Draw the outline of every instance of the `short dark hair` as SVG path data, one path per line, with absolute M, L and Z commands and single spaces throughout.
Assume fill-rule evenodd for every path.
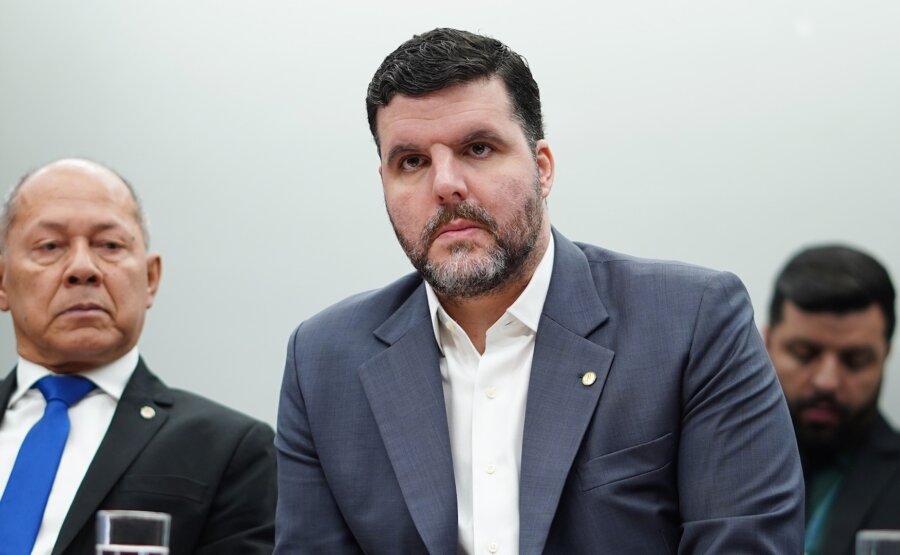
M 508 91 L 514 116 L 518 119 L 528 142 L 533 147 L 544 135 L 539 89 L 524 58 L 496 39 L 456 29 L 438 28 L 407 40 L 384 59 L 368 86 L 366 101 L 369 126 L 376 144 L 380 146 L 375 116 L 379 107 L 387 105 L 396 93 L 408 96 L 420 96 L 452 86 L 496 75 L 502 79 Z
M 882 311 L 886 321 L 885 338 L 890 343 L 896 323 L 895 306 L 896 293 L 887 270 L 873 257 L 859 250 L 844 245 L 823 245 L 804 249 L 789 260 L 776 279 L 774 290 L 769 309 L 769 325 L 774 327 L 782 320 L 784 301 L 791 301 L 804 311 L 815 312 L 832 312 L 840 314 L 861 310 L 875 303 Z

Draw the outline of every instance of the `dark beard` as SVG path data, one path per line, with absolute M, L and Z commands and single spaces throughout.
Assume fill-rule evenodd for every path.
M 811 471 L 834 464 L 838 457 L 851 451 L 868 435 L 876 419 L 878 412 L 878 394 L 877 390 L 871 401 L 855 412 L 851 412 L 848 407 L 838 404 L 832 394 L 821 394 L 789 404 L 790 411 L 805 471 Z M 835 427 L 829 427 L 805 424 L 798 419 L 802 409 L 826 403 L 840 415 L 840 423 Z
M 511 224 L 501 229 L 491 215 L 481 206 L 468 203 L 445 205 L 431 218 L 415 244 L 405 241 L 394 225 L 396 235 L 404 251 L 415 268 L 440 296 L 450 299 L 470 299 L 489 295 L 496 292 L 523 272 L 531 258 L 542 231 L 543 209 L 539 179 L 535 178 L 533 193 Z M 473 250 L 474 246 L 470 241 L 461 241 L 453 246 L 450 260 L 440 264 L 435 264 L 428 260 L 428 254 L 438 229 L 455 219 L 463 219 L 479 224 L 494 237 L 495 243 L 484 258 L 472 261 L 465 259 L 467 254 Z

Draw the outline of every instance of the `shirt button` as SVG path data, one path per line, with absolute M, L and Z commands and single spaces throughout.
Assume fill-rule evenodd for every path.
M 496 466 L 492 464 L 488 464 L 490 465 L 487 465 L 486 470 L 487 474 L 491 475 L 495 473 L 496 471 Z
M 490 388 L 486 389 L 485 393 L 488 399 L 493 399 L 497 396 L 497 392 L 495 388 Z
M 497 543 L 496 542 L 492 542 L 488 544 L 487 548 L 490 553 L 497 553 L 499 549 L 499 547 Z

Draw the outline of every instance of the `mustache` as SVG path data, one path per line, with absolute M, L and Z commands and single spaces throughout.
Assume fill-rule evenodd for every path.
M 440 228 L 455 219 L 464 219 L 481 225 L 495 237 L 497 227 L 496 222 L 493 218 L 483 207 L 466 202 L 457 204 L 442 206 L 439 210 L 427 223 L 421 235 L 420 240 L 423 245 L 430 245 Z
M 799 412 L 812 407 L 825 407 L 836 412 L 843 418 L 848 418 L 852 415 L 850 409 L 838 402 L 835 398 L 833 394 L 827 393 L 819 393 L 806 398 L 797 400 L 794 404 L 795 411 Z

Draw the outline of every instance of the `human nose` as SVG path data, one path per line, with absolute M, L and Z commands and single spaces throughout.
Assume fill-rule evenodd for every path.
M 468 195 L 467 187 L 461 168 L 452 151 L 448 148 L 438 147 L 432 155 L 433 181 L 433 192 L 436 199 L 440 204 L 450 204 L 464 202 Z
M 64 276 L 65 283 L 70 286 L 81 285 L 95 285 L 101 282 L 102 274 L 94 259 L 93 254 L 87 244 L 80 243 L 76 243 L 72 246 L 71 255 Z
M 820 364 L 814 371 L 812 378 L 813 387 L 819 392 L 834 392 L 838 389 L 841 379 L 841 373 L 840 362 L 835 354 L 829 354 L 824 356 Z

